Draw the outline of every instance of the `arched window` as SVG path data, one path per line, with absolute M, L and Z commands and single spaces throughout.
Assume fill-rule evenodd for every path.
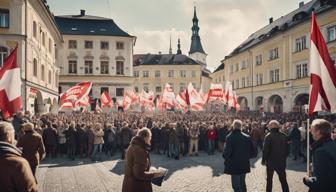
M 37 60 L 38 59 L 34 58 L 33 63 L 33 74 L 36 78 L 37 76 Z
M 8 54 L 8 49 L 5 47 L 0 46 L 0 67 L 1 69 L 4 63 L 4 60 L 7 58 Z
M 37 38 L 37 25 L 35 21 L 33 21 L 33 37 L 36 38 Z

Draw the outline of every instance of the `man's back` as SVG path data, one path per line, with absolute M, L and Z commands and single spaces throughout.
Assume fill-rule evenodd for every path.
M 9 144 L 4 142 L 0 142 L 0 185 L 1 191 L 11 192 L 18 191 L 24 191 L 33 192 L 37 191 L 37 185 L 28 163 L 24 158 L 22 158 L 19 150 L 13 146 Z
M 31 165 L 35 166 L 39 164 L 40 158 L 41 160 L 45 152 L 44 143 L 43 145 L 42 137 L 38 134 L 35 132 L 26 132 L 18 141 L 17 147 L 23 147 L 23 152 L 22 156 L 26 159 L 27 159 L 30 164 Z
M 287 138 L 285 134 L 279 131 L 279 129 L 271 129 L 271 131 L 266 135 L 264 143 L 263 154 L 262 161 L 266 163 L 268 165 L 279 168 L 285 168 L 286 166 L 286 160 L 288 153 L 288 149 Z

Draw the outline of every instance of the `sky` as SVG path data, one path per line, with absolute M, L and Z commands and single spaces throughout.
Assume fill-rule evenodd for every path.
M 251 34 L 268 24 L 270 16 L 275 20 L 298 8 L 301 1 L 306 3 L 310 0 L 47 0 L 48 4 L 54 15 L 74 15 L 79 14 L 81 8 L 85 10 L 87 15 L 91 15 L 112 18 L 118 26 L 128 33 L 137 37 L 137 39 L 134 49 L 134 54 L 159 53 L 157 52 L 168 53 L 169 49 L 169 40 L 171 35 L 173 53 L 176 53 L 177 47 L 177 39 L 180 38 L 182 53 L 188 55 L 191 42 L 191 30 L 194 5 L 196 7 L 200 30 L 199 32 L 204 51 L 208 54 L 207 59 L 207 67 L 212 71 L 219 65 L 226 55 L 228 55 Z

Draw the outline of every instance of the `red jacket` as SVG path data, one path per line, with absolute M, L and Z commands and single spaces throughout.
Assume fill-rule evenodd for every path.
M 215 130 L 213 129 L 211 130 L 209 130 L 207 134 L 208 141 L 209 140 L 215 140 L 217 136 L 217 134 Z

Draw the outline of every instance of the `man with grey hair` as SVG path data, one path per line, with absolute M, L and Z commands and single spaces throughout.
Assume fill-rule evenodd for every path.
M 15 141 L 15 132 L 13 127 L 10 123 L 6 122 L 0 122 L 0 181 L 1 191 L 9 191 L 7 192 L 16 191 L 26 191 L 33 192 L 37 191 L 37 185 L 34 177 L 30 168 L 29 164 L 21 155 L 21 151 L 13 145 Z
M 336 191 L 335 179 L 336 177 L 336 144 L 331 138 L 331 124 L 327 121 L 323 119 L 315 119 L 312 123 L 311 128 L 311 132 L 315 141 L 311 146 L 313 158 L 313 163 L 312 161 L 313 169 L 313 174 L 311 178 L 306 177 L 303 179 L 304 183 L 308 186 L 311 192 L 334 191 Z
M 250 163 L 249 159 L 253 157 L 254 149 L 252 141 L 250 137 L 241 131 L 242 127 L 242 121 L 237 119 L 233 121 L 232 128 L 232 132 L 228 135 L 226 140 L 226 144 L 224 148 L 223 157 L 225 160 L 224 164 L 225 166 L 224 173 L 231 175 L 232 187 L 235 192 L 246 192 L 247 190 L 245 181 L 246 173 L 250 172 Z
M 268 125 L 270 132 L 266 136 L 264 142 L 262 161 L 262 165 L 266 165 L 267 180 L 266 189 L 267 192 L 272 192 L 272 184 L 274 171 L 277 172 L 282 188 L 282 192 L 288 192 L 289 190 L 288 184 L 286 178 L 286 171 L 285 173 L 286 165 L 286 161 L 288 153 L 288 147 L 287 138 L 285 134 L 280 131 L 280 123 L 275 120 L 271 120 Z

